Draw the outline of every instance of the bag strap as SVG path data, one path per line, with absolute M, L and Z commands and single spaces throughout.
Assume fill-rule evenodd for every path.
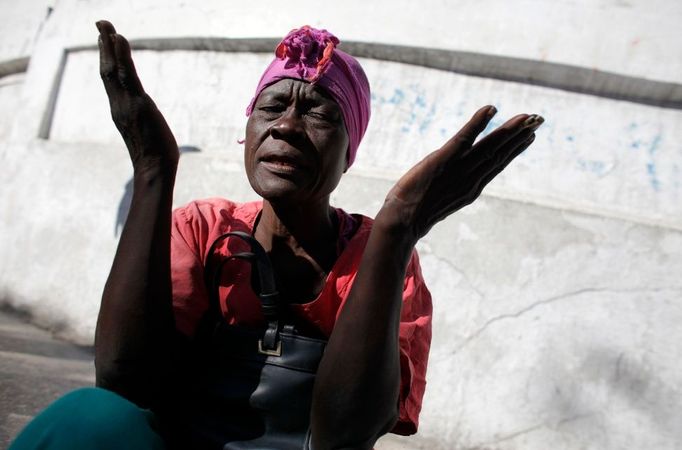
M 223 268 L 228 261 L 235 259 L 242 259 L 248 261 L 258 277 L 259 285 L 259 292 L 256 292 L 261 302 L 262 311 L 268 325 L 262 341 L 259 345 L 259 352 L 267 354 L 275 354 L 281 351 L 279 340 L 280 322 L 280 309 L 279 294 L 277 290 L 272 265 L 264 249 L 254 237 L 242 231 L 233 231 L 221 235 L 211 244 L 204 263 L 204 280 L 209 292 L 209 312 L 216 318 L 223 318 L 220 306 L 219 289 Z M 249 244 L 251 251 L 233 254 L 221 259 L 214 268 L 213 255 L 218 247 L 227 237 L 237 237 Z

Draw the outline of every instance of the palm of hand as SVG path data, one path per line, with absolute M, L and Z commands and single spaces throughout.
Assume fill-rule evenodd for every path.
M 134 168 L 141 169 L 162 165 L 173 167 L 177 165 L 179 155 L 175 139 L 163 116 L 151 98 L 145 93 L 135 69 L 129 44 L 123 36 L 117 34 L 112 24 L 106 21 L 99 21 L 96 25 L 100 32 L 98 41 L 100 52 L 100 73 L 109 101 L 113 121 L 121 134 L 128 149 Z
M 452 138 L 438 150 L 430 154 L 405 174 L 390 191 L 380 215 L 411 236 L 415 241 L 422 237 L 438 222 L 454 212 L 471 203 L 479 196 L 483 188 L 517 156 L 527 148 L 534 140 L 534 131 L 545 121 L 540 116 L 523 114 L 514 117 L 475 144 L 475 139 L 484 129 L 495 113 L 495 108 L 487 106 L 477 111 L 469 122 Z

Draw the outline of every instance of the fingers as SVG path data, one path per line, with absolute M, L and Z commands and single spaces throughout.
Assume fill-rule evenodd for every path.
M 523 142 L 543 124 L 544 118 L 535 114 L 522 114 L 514 117 L 485 137 L 473 147 L 470 153 L 476 164 L 482 166 L 486 172 L 507 159 L 509 155 L 513 153 L 520 142 Z
M 503 159 L 499 160 L 496 164 L 488 166 L 483 165 L 479 167 L 478 172 L 475 177 L 480 180 L 476 190 L 477 190 L 477 197 L 485 186 L 507 167 L 509 163 L 529 147 L 534 142 L 535 138 L 534 131 L 529 134 L 530 135 L 523 133 L 517 136 L 507 144 L 511 150 L 507 153 Z
M 105 20 L 101 20 L 96 22 L 96 26 L 100 32 L 100 33 L 110 35 L 108 34 L 113 34 L 117 33 L 113 25 L 109 21 Z
M 513 160 L 522 153 L 534 142 L 536 136 L 533 132 L 531 135 L 526 138 L 522 142 L 520 139 L 515 148 L 507 157 L 491 170 L 489 174 L 490 178 L 486 183 L 486 184 L 496 176 L 510 164 L 512 160 Z
M 491 133 L 475 145 L 471 152 L 471 157 L 478 161 L 477 167 L 472 174 L 472 179 L 478 180 L 474 190 L 476 198 L 480 194 L 484 187 L 506 168 L 509 163 L 529 147 L 535 139 L 535 132 L 544 122 L 544 118 L 535 114 L 522 114 L 514 117 Z
M 496 155 L 497 152 L 504 147 L 506 143 L 518 136 L 525 133 L 526 137 L 544 121 L 540 116 L 524 114 L 520 114 L 513 117 L 478 142 L 472 151 L 480 152 L 479 157 L 486 159 Z M 536 118 L 540 118 L 538 123 Z
M 116 90 L 117 86 L 115 82 L 116 76 L 116 62 L 114 46 L 111 36 L 116 32 L 112 24 L 106 21 L 99 21 L 95 24 L 100 32 L 98 39 L 98 43 L 100 56 L 100 74 L 108 94 L 111 95 L 112 91 Z
M 476 112 L 465 126 L 442 147 L 448 151 L 456 151 L 463 152 L 471 148 L 476 138 L 486 127 L 497 111 L 495 107 L 490 105 L 481 108 Z
M 122 87 L 134 94 L 141 94 L 143 90 L 141 83 L 137 75 L 134 63 L 132 58 L 130 46 L 128 42 L 123 36 L 117 34 L 112 36 L 114 40 L 114 48 L 116 57 L 118 64 L 118 79 Z
M 133 94 L 141 94 L 143 90 L 135 69 L 131 54 L 130 46 L 127 40 L 122 36 L 116 33 L 114 26 L 110 22 L 102 20 L 96 23 L 99 33 L 98 43 L 100 54 L 100 74 L 109 97 L 121 94 L 123 90 Z

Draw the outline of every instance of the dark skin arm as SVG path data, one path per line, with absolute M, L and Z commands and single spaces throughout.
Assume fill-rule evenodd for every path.
M 161 388 L 171 361 L 175 326 L 172 313 L 170 271 L 170 232 L 172 195 L 178 159 L 177 144 L 166 122 L 154 103 L 144 91 L 135 71 L 128 43 L 109 22 L 101 21 L 96 24 L 99 30 L 100 72 L 109 100 L 113 120 L 124 140 L 134 167 L 134 192 L 128 216 L 104 291 L 97 324 L 95 344 L 96 384 L 116 392 L 139 405 L 150 406 Z
M 475 144 L 476 137 L 483 131 L 495 112 L 494 107 L 484 107 L 445 145 L 428 156 L 403 176 L 389 193 L 375 220 L 352 290 L 335 326 L 317 375 L 311 416 L 313 445 L 316 450 L 331 449 L 370 449 L 380 436 L 390 431 L 397 421 L 397 408 L 400 380 L 398 338 L 402 301 L 402 292 L 406 268 L 415 245 L 436 223 L 475 200 L 485 186 L 533 141 L 535 131 L 542 122 L 542 118 L 524 114 L 516 116 Z

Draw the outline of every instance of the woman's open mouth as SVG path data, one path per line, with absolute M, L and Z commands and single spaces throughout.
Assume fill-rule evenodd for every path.
M 293 174 L 299 172 L 303 172 L 308 170 L 306 165 L 294 158 L 283 156 L 271 156 L 262 159 L 260 162 L 267 170 L 276 174 L 285 174 L 283 175 Z

